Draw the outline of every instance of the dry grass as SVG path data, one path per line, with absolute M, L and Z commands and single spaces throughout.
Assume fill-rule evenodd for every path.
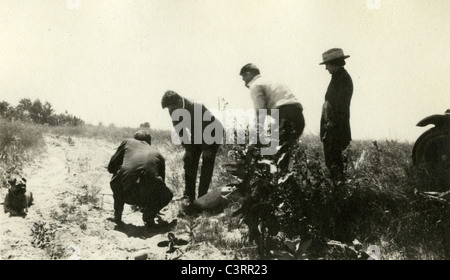
M 20 174 L 22 170 L 23 162 L 33 158 L 38 153 L 39 153 L 45 144 L 43 137 L 42 131 L 39 127 L 21 122 L 12 122 L 6 121 L 0 118 L 0 180 L 1 178 L 0 186 L 5 187 L 7 179 L 11 174 Z
M 353 141 L 346 153 L 346 169 L 349 180 L 348 189 L 350 196 L 346 202 L 339 204 L 351 214 L 350 232 L 355 233 L 364 246 L 374 244 L 380 247 L 385 259 L 443 259 L 448 241 L 442 238 L 446 228 L 441 225 L 448 223 L 448 206 L 417 194 L 416 190 L 430 187 L 433 183 L 419 168 L 412 166 L 411 157 L 412 144 L 393 141 L 385 141 L 378 143 L 370 141 Z M 125 138 L 130 137 L 140 128 L 125 128 L 87 125 L 75 127 L 50 127 L 8 122 L 0 119 L 0 170 L 3 181 L 10 172 L 19 171 L 24 161 L 31 159 L 44 147 L 43 133 L 66 137 L 79 137 L 105 140 L 117 145 Z M 222 251 L 234 251 L 237 258 L 254 258 L 255 246 L 247 241 L 247 228 L 238 217 L 233 217 L 233 212 L 238 209 L 241 202 L 238 196 L 232 198 L 227 208 L 221 213 L 205 212 L 196 217 L 182 217 L 179 222 L 189 236 L 192 244 L 208 243 Z M 153 146 L 164 154 L 166 161 L 166 183 L 174 193 L 174 199 L 181 198 L 184 189 L 183 147 L 172 144 L 169 131 L 161 131 L 151 130 Z M 300 146 L 304 153 L 306 173 L 315 175 L 307 178 L 305 187 L 309 189 L 311 181 L 325 182 L 327 171 L 323 164 L 323 157 L 321 144 L 315 136 L 304 135 Z M 225 146 L 220 149 L 216 160 L 211 190 L 219 189 L 235 179 L 225 170 L 224 165 L 233 162 L 233 158 L 228 156 L 229 146 Z M 69 220 L 74 219 L 83 221 L 84 216 L 76 216 L 77 211 L 70 203 L 59 206 L 65 211 L 53 213 L 56 219 Z M 77 197 L 77 205 L 95 204 L 98 199 L 94 186 L 87 185 L 85 191 Z M 89 159 L 81 158 L 79 164 L 89 168 Z M 331 258 L 337 257 L 324 252 L 324 256 Z M 321 211 L 321 216 L 326 215 L 328 211 Z M 311 199 L 308 203 L 320 203 Z

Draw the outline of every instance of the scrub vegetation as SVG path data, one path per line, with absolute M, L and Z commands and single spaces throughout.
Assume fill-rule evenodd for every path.
M 411 158 L 412 144 L 392 140 L 378 141 L 353 141 L 345 153 L 345 167 L 347 178 L 345 185 L 337 187 L 328 178 L 328 172 L 324 164 L 321 144 L 317 136 L 303 135 L 300 142 L 291 152 L 294 158 L 288 170 L 274 172 L 274 160 L 254 154 L 248 145 L 225 145 L 220 148 L 215 164 L 214 177 L 209 191 L 220 190 L 227 186 L 237 189 L 227 197 L 227 204 L 219 209 L 204 211 L 193 216 L 180 214 L 184 180 L 182 164 L 183 148 L 171 143 L 170 132 L 150 129 L 152 136 L 152 145 L 166 156 L 166 183 L 174 193 L 174 199 L 166 210 L 179 220 L 173 234 L 188 240 L 189 244 L 181 246 L 171 255 L 164 251 L 163 256 L 150 254 L 148 258 L 181 259 L 185 258 L 213 259 L 368 259 L 368 249 L 379 248 L 381 259 L 449 259 L 449 224 L 448 187 L 436 181 L 421 166 L 413 166 Z M 55 126 L 0 118 L 0 153 L 1 195 L 6 193 L 8 175 L 24 172 L 24 167 L 42 168 L 42 161 L 36 161 L 52 144 L 55 149 L 63 145 L 67 164 L 62 167 L 65 183 L 51 187 L 54 191 L 65 190 L 56 196 L 52 209 L 46 210 L 42 200 L 28 210 L 38 212 L 40 220 L 33 220 L 33 214 L 18 222 L 30 220 L 28 224 L 33 244 L 25 240 L 22 247 L 12 244 L 14 253 L 8 254 L 8 244 L 3 244 L 2 259 L 15 258 L 29 258 L 56 259 L 65 257 L 64 248 L 70 245 L 63 232 L 70 229 L 70 236 L 82 236 L 104 242 L 109 238 L 97 239 L 118 230 L 111 225 L 104 225 L 107 214 L 112 214 L 112 205 L 107 202 L 110 176 L 105 168 L 112 153 L 124 138 L 131 137 L 138 128 L 82 124 Z M 135 235 L 148 238 L 165 237 L 168 233 L 148 234 L 144 228 L 129 226 L 123 240 Z M 125 258 L 124 255 L 107 255 L 112 245 L 99 243 L 92 258 Z M 37 250 L 46 249 L 38 258 L 20 254 L 18 247 L 26 249 L 28 245 Z M 123 248 L 123 254 L 134 252 L 140 245 L 136 243 L 136 249 Z M 76 150 L 89 145 L 89 150 L 81 154 Z M 7 217 L 3 217 L 2 227 L 7 225 Z M 116 244 L 115 253 L 119 254 L 121 249 Z

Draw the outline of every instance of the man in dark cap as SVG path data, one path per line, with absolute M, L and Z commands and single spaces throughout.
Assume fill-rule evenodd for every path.
M 214 164 L 217 152 L 223 139 L 223 126 L 202 103 L 195 103 L 181 96 L 177 93 L 169 90 L 164 93 L 161 101 L 162 109 L 167 108 L 172 119 L 173 125 L 176 129 L 180 129 L 177 135 L 182 139 L 181 143 L 185 150 L 185 153 L 183 158 L 185 175 L 185 187 L 183 199 L 186 207 L 191 210 L 194 205 L 193 203 L 196 198 L 196 181 L 200 158 L 202 156 L 202 161 L 197 199 L 207 194 L 212 178 L 214 168 Z M 206 128 L 214 126 L 214 129 L 210 131 L 211 135 L 204 133 Z M 181 112 L 184 117 L 178 118 L 175 113 Z
M 299 138 L 303 132 L 305 126 L 305 122 L 303 114 L 303 108 L 301 104 L 297 99 L 289 88 L 283 84 L 272 82 L 262 77 L 259 68 L 255 65 L 250 63 L 245 65 L 241 68 L 240 75 L 245 83 L 245 86 L 249 88 L 251 98 L 253 102 L 257 117 L 260 109 L 266 109 L 268 114 L 273 116 L 272 110 L 278 110 L 279 124 L 279 144 L 281 147 L 278 154 L 281 154 L 289 149 L 294 143 L 298 142 Z
M 332 76 L 326 93 L 322 111 L 322 115 L 320 123 L 320 137 L 323 144 L 325 160 L 326 165 L 330 172 L 331 177 L 338 185 L 343 184 L 345 180 L 344 175 L 344 166 L 342 153 L 347 147 L 351 141 L 350 116 L 350 105 L 353 92 L 353 84 L 350 76 L 344 67 L 345 61 L 349 56 L 344 54 L 343 50 L 339 48 L 334 48 L 327 51 L 322 55 L 323 61 L 320 65 L 325 64 L 328 71 Z
M 142 130 L 135 133 L 134 138 L 130 138 L 126 139 L 121 143 L 116 152 L 111 158 L 108 167 L 108 171 L 113 174 L 110 185 L 113 192 L 114 204 L 114 220 L 118 225 L 122 225 L 122 214 L 125 203 L 143 208 L 143 214 L 142 218 L 146 226 L 153 227 L 160 225 L 167 225 L 167 223 L 160 220 L 159 224 L 154 223 L 160 210 L 166 206 L 171 201 L 173 197 L 172 193 L 165 183 L 165 160 L 161 153 L 151 147 L 151 136 L 148 131 Z

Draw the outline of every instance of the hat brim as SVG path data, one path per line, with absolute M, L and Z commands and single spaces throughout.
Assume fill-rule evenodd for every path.
M 318 64 L 321 65 L 322 65 L 330 62 L 335 60 L 342 59 L 346 59 L 350 57 L 350 55 L 344 55 L 346 56 L 331 59 L 329 60 L 324 61 Z

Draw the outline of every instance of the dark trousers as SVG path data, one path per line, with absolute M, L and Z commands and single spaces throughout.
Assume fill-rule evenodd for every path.
M 202 163 L 200 177 L 200 181 L 198 191 L 198 197 L 205 195 L 208 191 L 212 178 L 214 168 L 214 164 L 219 145 L 185 145 L 185 153 L 183 159 L 184 163 L 185 179 L 185 187 L 184 196 L 188 197 L 191 200 L 195 200 L 196 196 L 196 182 L 200 156 L 202 157 Z
M 120 222 L 125 202 L 126 204 L 132 205 L 136 205 L 144 209 L 142 218 L 145 223 L 152 222 L 161 209 L 165 207 L 173 198 L 173 194 L 167 186 L 160 181 L 153 178 L 143 177 L 140 181 L 127 188 L 125 188 L 119 180 L 112 180 L 110 184 L 113 193 L 115 218 Z
M 327 135 L 323 141 L 323 147 L 324 151 L 325 163 L 327 167 L 330 172 L 330 177 L 334 180 L 344 180 L 344 166 L 342 153 L 345 149 L 333 135 Z
M 305 120 L 302 112 L 303 110 L 300 104 L 293 104 L 291 105 L 286 105 L 279 107 L 279 141 L 280 149 L 276 155 L 280 156 L 285 153 L 284 159 L 279 163 L 279 169 L 285 170 L 288 168 L 291 157 L 291 153 L 290 149 L 299 139 L 303 132 L 305 125 Z
M 305 125 L 305 120 L 303 114 L 301 105 L 297 104 L 291 104 L 289 105 L 285 105 L 278 108 L 279 112 L 279 133 L 280 145 L 286 144 L 291 145 L 298 140 L 303 132 Z

